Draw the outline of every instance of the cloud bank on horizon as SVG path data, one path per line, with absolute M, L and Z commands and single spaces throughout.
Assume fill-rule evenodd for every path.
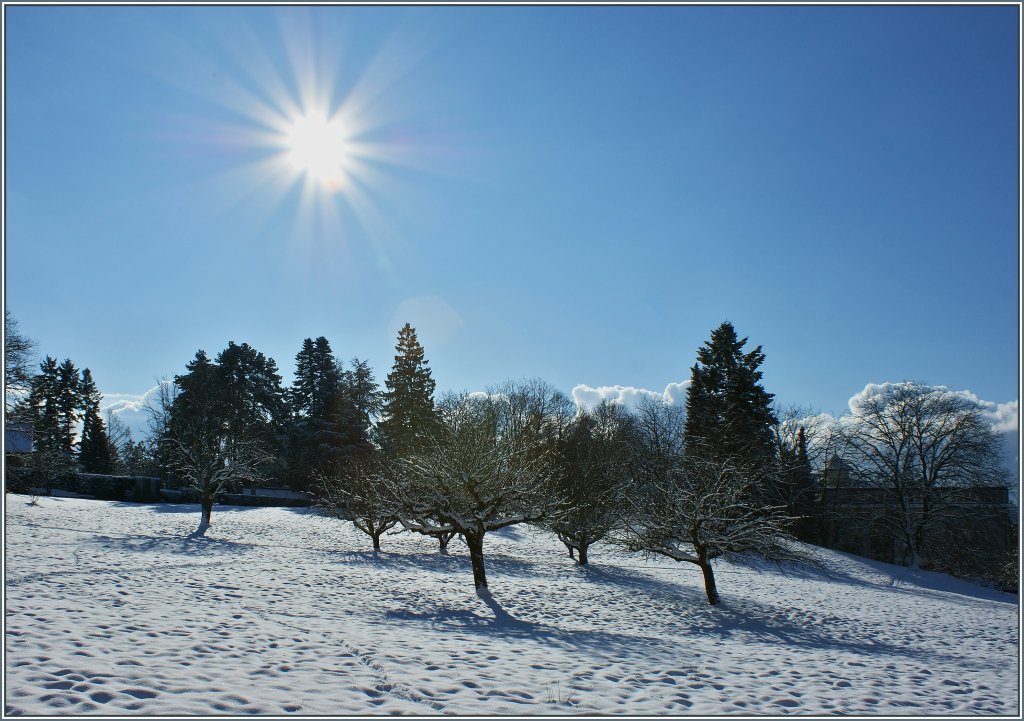
M 619 403 L 629 408 L 635 408 L 640 401 L 645 398 L 664 402 L 674 405 L 684 406 L 688 389 L 691 382 L 687 381 L 669 383 L 662 392 L 622 385 L 592 387 L 585 384 L 579 384 L 573 387 L 571 394 L 578 407 L 591 409 L 597 406 L 603 401 Z
M 570 393 L 578 407 L 592 409 L 604 401 L 619 403 L 629 408 L 635 408 L 644 398 L 684 407 L 690 380 L 669 382 L 661 392 L 632 386 L 612 385 L 594 387 L 584 384 L 575 385 Z M 968 389 L 954 392 L 978 404 L 996 432 L 1007 436 L 1006 461 L 1016 473 L 1019 469 L 1018 439 L 1019 421 L 1019 400 L 1012 400 L 1002 403 L 981 399 Z M 134 438 L 139 439 L 147 434 L 148 416 L 146 407 L 158 400 L 160 386 L 154 386 L 141 395 L 117 393 L 105 394 L 101 408 L 104 413 L 109 411 L 130 429 Z M 849 399 L 849 407 L 852 411 L 864 398 L 884 392 L 897 384 L 892 382 L 868 384 Z M 819 414 L 815 417 L 821 422 L 835 422 L 839 420 L 827 414 Z M 945 386 L 931 386 L 936 389 L 952 390 Z

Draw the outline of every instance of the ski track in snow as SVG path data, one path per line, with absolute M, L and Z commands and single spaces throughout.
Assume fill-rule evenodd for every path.
M 774 715 L 797 714 L 906 715 L 1018 715 L 1017 606 L 1015 597 L 926 572 L 915 572 L 824 550 L 820 569 L 723 564 L 716 567 L 723 604 L 707 606 L 699 572 L 688 565 L 621 554 L 601 545 L 593 549 L 590 567 L 576 567 L 553 536 L 519 526 L 486 536 L 485 553 L 493 601 L 475 595 L 465 545 L 453 540 L 449 557 L 438 554 L 433 539 L 407 534 L 385 536 L 380 554 L 349 524 L 297 509 L 217 507 L 207 538 L 189 538 L 199 518 L 198 506 L 141 505 L 65 498 L 41 498 L 31 507 L 25 497 L 9 494 L 6 507 L 6 712 L 10 715 L 277 714 L 549 714 Z

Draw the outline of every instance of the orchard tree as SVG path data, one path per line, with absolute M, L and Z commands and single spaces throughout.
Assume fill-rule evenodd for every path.
M 569 423 L 564 433 L 556 440 L 553 460 L 552 485 L 554 495 L 561 503 L 560 510 L 552 514 L 542 525 L 554 532 L 580 566 L 588 564 L 588 547 L 607 536 L 619 523 L 619 502 L 632 478 L 629 460 L 632 443 L 633 419 L 621 404 L 604 401 L 593 410 L 582 409 Z
M 318 476 L 317 504 L 327 512 L 339 518 L 351 520 L 354 526 L 372 539 L 374 553 L 380 551 L 380 537 L 399 523 L 399 515 L 395 497 L 387 491 L 396 484 L 391 466 L 382 456 L 379 451 L 366 449 L 366 452 L 347 458 L 328 472 Z
M 424 439 L 424 449 L 400 459 L 396 482 L 392 487 L 403 527 L 422 533 L 455 533 L 462 536 L 469 549 L 475 587 L 480 592 L 487 588 L 483 544 L 485 534 L 515 524 L 540 522 L 552 508 L 548 475 L 551 469 L 550 452 L 543 440 L 545 436 L 529 434 L 522 409 L 544 406 L 543 399 L 523 398 L 530 390 L 508 384 L 500 393 L 450 396 L 442 403 L 440 431 Z
M 767 507 L 753 500 L 753 481 L 745 472 L 746 462 L 734 462 L 715 453 L 687 457 L 686 462 L 667 473 L 650 476 L 642 492 L 625 496 L 623 532 L 618 540 L 628 549 L 696 565 L 702 572 L 708 604 L 715 605 L 721 601 L 712 562 L 719 557 L 755 555 L 774 560 L 798 559 L 800 554 L 787 542 L 791 539 L 786 530 L 789 521 L 780 508 Z

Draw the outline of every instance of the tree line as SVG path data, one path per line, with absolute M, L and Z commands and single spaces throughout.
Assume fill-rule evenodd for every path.
M 602 541 L 699 567 L 709 604 L 720 602 L 713 561 L 724 556 L 756 555 L 775 560 L 807 558 L 806 543 L 829 545 L 829 534 L 849 508 L 830 508 L 823 486 L 840 458 L 853 486 L 881 488 L 892 528 L 910 550 L 909 564 L 918 565 L 923 550 L 950 542 L 948 518 L 974 488 L 1007 482 L 998 467 L 998 438 L 969 399 L 918 384 L 901 384 L 835 424 L 814 423 L 810 414 L 778 410 L 762 379 L 763 348 L 748 350 L 730 322 L 723 322 L 698 351 L 684 408 L 648 398 L 633 409 L 609 401 L 587 410 L 542 380 L 509 381 L 479 393 L 437 393 L 423 347 L 409 323 L 399 331 L 394 363 L 381 389 L 366 361 L 339 362 L 325 337 L 305 340 L 295 357 L 294 382 L 285 388 L 275 362 L 247 344 L 231 343 L 212 360 L 202 349 L 171 382 L 163 383 L 151 411 L 148 444 L 116 443 L 107 435 L 90 374 L 48 357 L 28 382 L 29 394 L 10 413 L 33 423 L 37 447 L 86 469 L 96 456 L 114 469 L 133 453 L 168 485 L 188 488 L 201 504 L 200 536 L 211 524 L 214 505 L 223 494 L 253 483 L 275 483 L 311 493 L 321 510 L 352 522 L 379 551 L 383 534 L 399 529 L 435 537 L 442 554 L 456 536 L 468 545 L 475 588 L 486 589 L 485 534 L 519 523 L 533 524 L 554 533 L 578 564 L 588 564 L 590 547 Z M 82 420 L 79 441 L 72 439 L 76 419 Z

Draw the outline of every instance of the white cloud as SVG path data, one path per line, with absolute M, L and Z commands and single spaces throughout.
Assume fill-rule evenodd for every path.
M 647 389 L 621 385 L 592 387 L 585 384 L 578 384 L 572 390 L 573 399 L 579 407 L 591 409 L 597 406 L 603 401 L 619 403 L 628 408 L 635 408 L 642 399 L 647 398 L 681 406 L 685 404 L 687 390 L 690 384 L 689 380 L 677 383 L 669 383 L 663 392 L 652 391 Z
M 121 393 L 102 393 L 101 412 L 105 415 L 109 411 L 130 429 L 134 440 L 140 440 L 148 434 L 148 423 L 149 417 L 145 407 L 151 403 L 155 404 L 159 398 L 160 384 L 151 388 L 141 395 Z M 170 384 L 172 381 L 161 381 L 161 384 Z
M 1009 433 L 1016 432 L 1019 427 L 1019 407 L 1018 400 L 1013 400 L 1003 403 L 998 403 L 981 399 L 970 390 L 961 390 L 955 391 L 945 386 L 928 386 L 936 392 L 948 392 L 962 397 L 976 404 L 991 424 L 994 431 L 998 433 Z M 866 398 L 889 394 L 894 388 L 908 384 L 886 382 L 880 384 L 868 383 L 864 389 L 849 399 L 849 406 L 852 411 L 856 411 Z

